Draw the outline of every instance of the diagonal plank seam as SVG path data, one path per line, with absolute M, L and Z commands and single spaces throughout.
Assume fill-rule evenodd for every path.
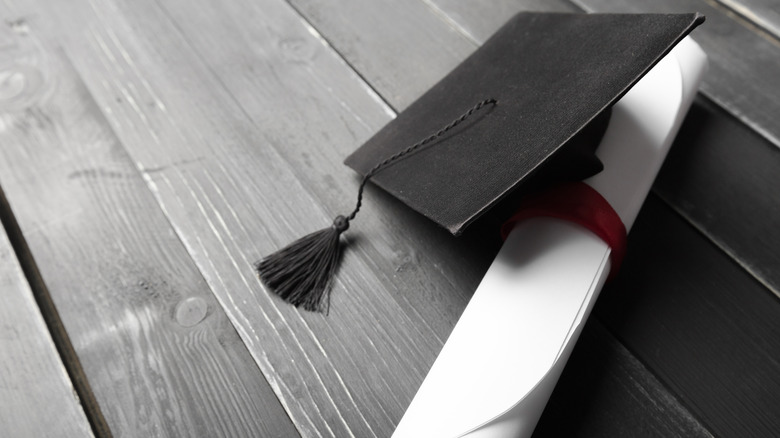
M 430 0 L 419 0 L 430 9 L 435 16 L 461 34 L 465 39 L 469 41 L 477 47 L 481 45 L 477 37 L 471 33 L 463 26 L 451 17 L 441 8 Z
M 748 274 L 753 279 L 763 286 L 768 292 L 780 298 L 780 291 L 767 281 L 758 273 L 754 267 L 739 258 L 733 249 L 719 240 L 703 226 L 695 221 L 683 210 L 670 201 L 658 190 L 652 189 L 651 194 L 655 196 L 665 204 L 703 237 L 729 257 L 732 261 Z
M 376 99 L 389 109 L 388 113 L 393 117 L 397 116 L 398 110 L 390 102 L 386 100 L 361 72 L 353 66 L 350 62 L 326 36 L 320 32 L 308 18 L 289 0 L 284 0 L 289 8 L 293 10 L 312 35 L 313 35 L 325 45 L 327 49 L 333 52 L 359 79 L 362 84 L 373 94 Z
M 594 323 L 599 326 L 599 330 L 606 331 L 615 342 L 615 349 L 623 351 L 628 361 L 634 362 L 634 366 L 643 369 L 644 382 L 635 379 L 631 379 L 631 383 L 635 385 L 640 392 L 647 394 L 651 391 L 644 387 L 648 385 L 656 389 L 658 393 L 668 401 L 668 405 L 672 407 L 677 408 L 676 413 L 701 436 L 705 436 L 709 438 L 713 438 L 710 426 L 701 419 L 694 415 L 690 407 L 673 392 L 669 389 L 670 385 L 648 367 L 648 366 L 633 350 L 629 348 L 620 336 L 613 329 L 603 322 L 597 317 Z M 652 396 L 647 398 L 652 400 Z
M 751 17 L 751 11 L 747 8 L 732 0 L 703 0 L 715 8 L 722 10 L 724 13 L 751 30 L 755 33 L 763 37 L 780 48 L 780 35 L 775 34 L 771 29 L 761 23 L 756 19 Z
M 110 438 L 112 435 L 77 355 L 48 290 L 8 201 L 0 186 L 0 225 L 5 229 L 14 252 L 32 292 L 39 309 L 69 378 L 72 383 L 77 398 L 83 407 L 86 417 L 94 435 L 99 438 Z

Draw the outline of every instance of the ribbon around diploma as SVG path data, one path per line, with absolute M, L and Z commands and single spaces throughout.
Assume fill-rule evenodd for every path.
M 505 240 L 516 224 L 526 219 L 537 217 L 552 217 L 579 224 L 592 232 L 608 244 L 612 251 L 610 255 L 612 268 L 609 275 L 609 279 L 613 278 L 618 271 L 626 251 L 626 244 L 627 232 L 625 226 L 617 213 L 603 196 L 584 182 L 573 182 L 557 186 L 530 197 L 524 201 L 518 211 L 501 226 L 501 237 Z

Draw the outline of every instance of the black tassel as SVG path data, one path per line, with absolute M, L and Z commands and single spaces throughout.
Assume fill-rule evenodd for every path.
M 297 307 L 302 307 L 307 311 L 328 312 L 330 305 L 330 284 L 340 261 L 342 250 L 339 237 L 349 226 L 349 221 L 343 216 L 338 216 L 331 227 L 310 234 L 297 240 L 288 246 L 258 262 L 255 266 L 260 277 L 281 298 Z
M 364 188 L 369 179 L 384 168 L 436 139 L 462 122 L 485 105 L 497 103 L 495 99 L 487 99 L 478 103 L 468 111 L 430 136 L 386 159 L 367 172 L 360 185 L 355 209 L 347 216 L 338 216 L 331 227 L 310 234 L 256 263 L 255 267 L 259 277 L 276 294 L 289 303 L 309 311 L 328 312 L 330 305 L 330 287 L 341 257 L 340 235 L 349 228 L 349 224 L 361 208 Z

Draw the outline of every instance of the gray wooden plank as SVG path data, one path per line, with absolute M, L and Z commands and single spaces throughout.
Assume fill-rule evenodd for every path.
M 23 437 L 82 437 L 93 436 L 87 418 L 39 309 L 33 294 L 4 230 L 0 226 L 0 291 L 3 303 L 0 307 L 0 428 L 4 435 Z
M 179 236 L 195 261 L 304 436 L 385 436 L 395 427 L 461 310 L 490 260 L 461 250 L 464 264 L 476 257 L 473 269 L 444 265 L 424 252 L 427 245 L 443 253 L 462 243 L 371 189 L 368 196 L 374 206 L 352 228 L 371 231 L 353 236 L 341 270 L 330 316 L 300 312 L 269 295 L 255 277 L 250 263 L 304 233 L 329 224 L 336 212 L 353 206 L 356 187 L 355 177 L 340 161 L 394 114 L 286 3 L 275 1 L 215 4 L 204 2 L 168 2 L 163 9 L 154 2 L 123 2 L 55 7 L 54 14 L 79 20 L 61 20 L 75 64 L 145 177 Z M 235 101 L 252 102 L 244 109 Z M 434 300 L 439 306 L 419 305 Z M 234 94 L 225 92 L 230 83 Z
M 143 178 L 64 54 L 51 46 L 65 40 L 54 33 L 56 16 L 47 9 L 32 9 L 33 4 L 21 2 L 2 11 L 20 27 L 13 40 L 18 50 L 9 69 L 24 86 L 13 89 L 0 113 L 1 126 L 0 180 L 41 278 L 49 292 L 72 343 L 111 433 L 120 436 L 297 436 L 295 428 L 158 205 Z M 169 165 L 186 169 L 188 163 L 179 161 Z
M 701 91 L 710 98 L 774 144 L 780 147 L 780 96 L 780 48 L 777 39 L 760 32 L 755 32 L 755 28 L 744 21 L 738 20 L 722 8 L 703 0 L 665 0 L 650 2 L 615 0 L 577 0 L 573 2 L 586 10 L 598 12 L 661 12 L 666 13 L 699 11 L 707 17 L 705 24 L 696 29 L 692 35 L 707 53 L 710 61 L 710 68 L 703 80 Z
M 336 9 L 332 3 L 302 0 L 291 0 L 291 4 L 310 22 L 356 71 L 365 76 L 366 81 L 395 109 L 402 110 L 450 71 L 476 48 L 466 30 L 454 27 L 449 20 L 439 19 L 444 15 L 434 13 L 438 9 L 418 0 L 403 0 L 390 5 L 369 1 L 339 1 Z M 413 50 L 409 47 L 409 40 L 397 37 L 407 31 L 418 43 Z
M 780 38 L 780 7 L 774 0 L 716 0 L 721 4 L 738 14 L 745 19 L 769 33 L 775 38 Z

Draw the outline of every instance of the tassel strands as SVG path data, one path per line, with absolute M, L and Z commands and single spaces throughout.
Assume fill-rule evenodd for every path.
M 359 187 L 356 205 L 353 211 L 347 216 L 337 216 L 331 227 L 310 234 L 297 240 L 284 248 L 255 263 L 255 269 L 260 279 L 278 296 L 293 305 L 311 311 L 328 313 L 330 306 L 330 293 L 332 280 L 338 268 L 342 253 L 340 235 L 349 228 L 350 221 L 354 219 L 361 207 L 364 188 L 370 178 L 391 164 L 407 156 L 423 146 L 432 142 L 464 121 L 484 106 L 497 103 L 496 99 L 486 99 L 478 103 L 459 117 L 433 134 L 377 164 L 364 176 Z
M 302 307 L 306 310 L 328 312 L 330 305 L 330 285 L 341 257 L 342 249 L 339 241 L 341 234 L 349 228 L 349 221 L 343 216 L 338 216 L 331 227 L 312 233 L 297 240 L 288 246 L 257 263 L 255 267 L 261 279 L 281 298 L 297 307 Z

